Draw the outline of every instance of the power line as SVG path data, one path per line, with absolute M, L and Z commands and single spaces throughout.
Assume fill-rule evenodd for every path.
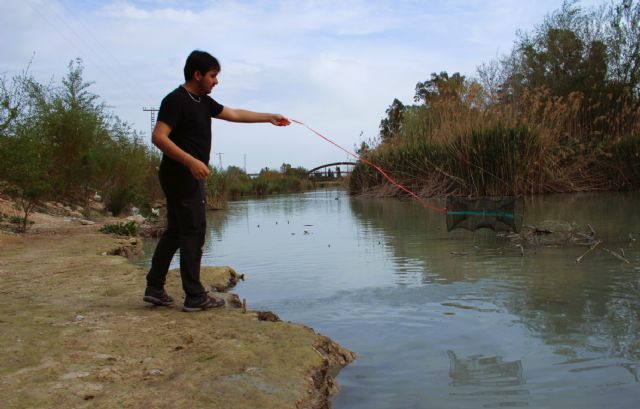
M 84 23 L 74 12 L 71 8 L 67 7 L 64 0 L 59 2 L 65 9 L 68 13 L 78 24 L 91 38 L 98 45 L 101 52 L 106 53 L 108 58 L 107 59 L 108 63 L 114 60 L 116 63 L 114 67 L 120 67 L 123 65 L 114 54 L 111 53 L 108 47 L 103 44 Z M 135 84 L 136 88 L 134 89 L 139 89 L 141 85 L 145 87 L 148 85 L 144 82 L 140 84 Z M 129 77 L 126 75 L 121 76 L 128 80 Z M 120 71 L 119 74 L 127 74 Z
M 90 61 L 94 59 L 100 60 L 98 64 L 93 64 L 95 67 L 117 84 L 121 82 L 122 75 L 117 75 L 106 68 L 111 64 L 102 60 L 99 54 L 95 53 L 91 45 L 87 44 L 83 38 L 64 20 L 50 3 L 46 2 L 41 2 L 51 11 L 46 15 L 51 15 L 59 21 L 62 26 L 66 27 L 67 32 L 69 32 L 73 35 L 68 36 L 29 0 L 26 3 L 48 24 L 69 44 L 73 46 L 77 51 L 82 53 L 84 47 L 84 50 L 85 57 L 88 57 L 86 48 L 91 54 L 91 58 L 87 59 Z M 125 87 L 124 92 L 128 94 L 129 98 L 135 100 L 139 98 L 129 91 L 130 87 Z
M 48 9 L 47 13 L 43 12 L 29 0 L 26 2 L 39 16 L 43 20 L 56 31 L 65 42 L 73 46 L 78 53 L 84 54 L 88 62 L 116 84 L 128 83 L 119 89 L 119 92 L 123 92 L 131 101 L 140 101 L 140 95 L 135 95 L 130 91 L 133 89 L 139 89 L 146 86 L 146 83 L 135 84 L 131 81 L 129 73 L 124 72 L 116 66 L 114 66 L 110 61 L 118 61 L 97 38 L 67 6 L 62 2 L 59 3 L 75 20 L 76 25 L 81 27 L 88 35 L 81 36 L 60 14 L 59 10 L 55 10 L 55 6 L 45 1 L 43 3 Z M 151 112 L 151 136 L 155 123 L 155 112 Z M 59 24 L 55 24 L 48 16 L 52 16 L 58 20 Z M 107 58 L 101 54 L 107 52 L 111 59 Z M 95 44 L 90 44 L 89 37 L 93 40 Z M 102 51 L 96 51 L 95 43 L 99 46 L 96 48 Z M 147 99 L 150 99 L 147 92 Z

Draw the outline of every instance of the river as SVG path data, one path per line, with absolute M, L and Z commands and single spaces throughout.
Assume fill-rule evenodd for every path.
M 423 209 L 416 201 L 352 198 L 340 190 L 319 190 L 306 193 L 232 202 L 227 211 L 210 212 L 203 265 L 230 265 L 248 277 L 236 290 L 252 309 L 275 311 L 283 320 L 304 323 L 356 353 L 358 359 L 339 373 L 340 392 L 333 399 L 333 409 L 478 408 L 505 407 L 553 408 L 638 408 L 640 399 L 640 193 L 549 195 L 525 199 L 524 225 L 552 220 L 592 226 L 602 243 L 579 262 L 575 260 L 589 248 L 575 245 L 524 246 L 524 252 L 503 236 L 487 230 L 447 232 L 444 215 Z M 146 242 L 146 254 L 137 262 L 148 265 L 155 242 Z M 604 247 L 626 257 L 630 265 L 609 254 Z M 178 267 L 177 256 L 171 267 Z

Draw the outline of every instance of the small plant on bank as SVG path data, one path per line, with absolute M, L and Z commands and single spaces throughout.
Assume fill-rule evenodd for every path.
M 107 234 L 112 234 L 128 236 L 133 236 L 137 235 L 138 231 L 138 227 L 136 223 L 132 221 L 126 223 L 108 224 L 103 225 L 100 229 L 100 232 Z
M 15 216 L 10 216 L 8 219 L 9 223 L 21 225 L 19 224 L 22 224 L 23 219 L 21 217 Z

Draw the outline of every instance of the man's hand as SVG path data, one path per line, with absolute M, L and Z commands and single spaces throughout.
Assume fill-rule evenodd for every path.
M 273 125 L 280 126 L 287 126 L 291 124 L 290 120 L 287 118 L 279 114 L 273 114 L 271 118 L 270 117 L 270 121 Z
M 198 180 L 203 180 L 210 175 L 210 171 L 207 165 L 195 158 L 191 158 L 193 159 L 188 162 L 188 167 L 193 177 Z

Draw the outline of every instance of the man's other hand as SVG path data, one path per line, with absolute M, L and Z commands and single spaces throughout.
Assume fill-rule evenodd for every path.
M 203 180 L 210 175 L 210 171 L 207 165 L 197 159 L 193 158 L 189 163 L 188 167 L 193 177 L 198 180 Z

